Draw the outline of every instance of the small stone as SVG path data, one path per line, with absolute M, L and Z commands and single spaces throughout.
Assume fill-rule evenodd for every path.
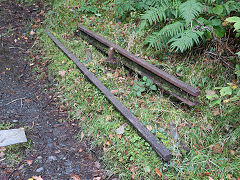
M 38 173 L 44 170 L 43 167 L 41 167 L 37 169 L 36 172 Z
M 13 123 L 17 123 L 19 121 L 17 120 L 12 120 Z
M 48 159 L 50 161 L 56 161 L 57 160 L 56 156 L 49 156 Z

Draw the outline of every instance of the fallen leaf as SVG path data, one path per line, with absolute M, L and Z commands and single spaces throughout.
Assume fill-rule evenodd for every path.
M 111 93 L 113 94 L 115 94 L 120 91 L 118 90 L 112 90 Z
M 35 33 L 32 29 L 29 34 L 32 35 L 36 34 Z
M 214 180 L 212 177 L 208 176 L 209 180 Z
M 25 99 L 26 104 L 27 103 L 30 103 L 32 101 L 29 99 Z
M 236 84 L 232 83 L 228 83 L 226 84 L 231 85 L 229 86 L 233 89 L 239 88 L 238 87 Z
M 235 151 L 234 150 L 230 150 L 230 153 L 231 155 L 235 155 Z
M 33 29 L 35 29 L 39 26 L 35 24 L 35 25 L 32 26 Z
M 107 148 L 106 147 L 103 147 L 103 150 L 106 154 Z
M 228 174 L 226 175 L 228 179 L 232 179 L 232 175 L 230 174 Z
M 5 153 L 4 152 L 0 152 L 0 158 L 5 156 Z
M 63 77 L 65 76 L 66 71 L 64 70 L 62 70 L 58 72 L 59 75 Z
M 144 170 L 146 173 L 150 173 L 151 171 L 150 167 L 149 166 L 145 166 L 144 169 Z
M 156 167 L 154 170 L 157 175 L 161 178 L 162 178 L 162 173 L 160 171 L 160 169 L 159 171 Z
M 149 131 L 153 131 L 151 130 L 153 129 L 151 125 L 146 125 L 146 126 Z
M 81 177 L 80 176 L 75 174 L 71 174 L 70 177 L 74 180 L 81 180 Z
M 111 144 L 112 143 L 108 140 L 106 143 L 106 145 L 110 146 Z
M 107 121 L 111 120 L 111 116 L 110 115 L 106 115 L 106 121 Z
M 40 177 L 42 176 L 33 176 L 32 178 L 35 180 L 44 180 Z
M 33 160 L 26 160 L 26 162 L 29 166 L 30 165 L 33 163 Z
M 116 132 L 118 135 L 122 135 L 124 132 L 124 125 L 121 125 L 120 127 L 116 129 Z
M 81 133 L 81 142 L 84 136 L 83 130 Z
M 35 22 L 39 23 L 40 22 L 41 22 L 40 18 L 35 18 Z
M 24 36 L 23 38 L 26 40 L 28 40 L 28 37 Z
M 215 91 L 211 90 L 206 90 L 205 93 L 206 93 L 206 97 L 211 100 L 213 100 L 213 99 L 218 97 Z
M 205 176 L 210 176 L 210 173 L 209 172 L 205 172 L 204 175 Z
M 120 140 L 122 136 L 123 135 L 119 134 L 117 136 Z
M 93 180 L 101 180 L 101 177 L 94 177 Z
M 212 147 L 212 151 L 214 151 L 216 153 L 221 154 L 223 151 L 223 147 L 219 144 L 218 143 L 216 144 Z

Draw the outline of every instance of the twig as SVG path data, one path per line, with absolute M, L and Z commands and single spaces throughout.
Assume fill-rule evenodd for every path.
M 13 100 L 5 105 L 8 105 L 18 100 L 21 100 L 21 108 L 22 106 L 22 100 L 27 98 L 25 96 L 24 98 L 20 98 Z
M 205 52 L 205 54 L 210 56 L 213 55 L 211 56 L 216 56 L 226 65 L 233 70 L 236 69 L 234 67 L 229 64 L 229 63 L 224 60 L 223 59 L 223 58 L 215 53 L 211 52 Z
M 204 25 L 204 24 L 197 20 L 198 19 L 193 18 L 190 23 L 192 31 L 193 32 L 195 32 L 195 30 L 201 30 L 202 31 L 207 30 L 211 32 L 212 34 L 213 30 L 211 27 L 205 26 Z M 195 20 L 198 24 L 194 29 L 193 26 L 193 22 Z
M 17 48 L 22 50 L 26 50 L 20 47 L 9 47 L 9 49 Z

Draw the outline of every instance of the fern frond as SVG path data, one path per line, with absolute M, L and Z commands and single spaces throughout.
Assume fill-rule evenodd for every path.
M 159 7 L 163 6 L 168 7 L 170 5 L 171 1 L 167 0 L 153 0 L 154 2 L 155 7 L 158 6 Z
M 150 25 L 151 25 L 158 22 L 163 21 L 167 20 L 166 19 L 166 14 L 165 12 L 167 8 L 166 6 L 163 6 L 158 8 L 156 7 L 152 7 L 148 10 L 145 12 L 146 13 L 142 15 L 142 20 L 144 20 L 148 21 Z
M 183 32 L 184 30 L 184 24 L 180 21 L 176 21 L 178 22 L 175 22 L 171 24 L 169 24 L 165 26 L 160 30 L 158 34 L 162 36 L 165 35 L 163 36 L 171 37 L 176 36 L 178 34 Z
M 148 36 L 148 37 L 145 42 L 149 44 L 149 46 L 155 48 L 159 50 L 161 50 L 163 46 L 166 47 L 168 46 L 168 40 L 173 37 L 184 31 L 184 24 L 180 21 L 178 21 L 171 24 L 167 25 L 158 32 L 154 32 L 152 35 Z
M 158 50 L 162 50 L 165 45 L 165 48 L 167 44 L 165 40 L 164 42 L 164 37 L 163 39 L 159 39 L 157 35 L 154 33 L 152 35 L 148 36 L 149 37 L 145 40 L 145 44 L 149 44 L 149 47 L 152 47 Z
M 187 0 L 187 1 L 179 6 L 179 9 L 182 17 L 185 19 L 187 25 L 188 24 L 189 24 L 193 18 L 197 17 L 202 10 L 203 9 L 203 5 L 199 2 L 198 2 L 195 0 Z
M 176 37 L 174 37 L 167 42 L 171 44 L 170 46 L 171 50 L 178 51 L 180 50 L 182 52 L 193 47 L 194 43 L 199 45 L 200 39 L 203 35 L 203 33 L 199 31 L 194 32 L 190 29 L 191 30 L 187 30 L 181 33 Z

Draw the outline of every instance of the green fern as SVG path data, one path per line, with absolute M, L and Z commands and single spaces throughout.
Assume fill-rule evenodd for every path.
M 191 49 L 193 47 L 194 43 L 199 44 L 200 40 L 200 39 L 203 35 L 203 33 L 199 31 L 194 32 L 191 30 L 186 30 L 178 35 L 177 37 L 173 37 L 173 38 L 169 40 L 169 43 L 171 43 L 171 47 L 170 45 L 171 50 L 179 51 L 183 52 L 188 49 Z
M 161 6 L 163 7 L 157 7 L 159 8 L 153 7 L 152 7 L 148 10 L 145 12 L 146 13 L 142 15 L 142 20 L 144 20 L 148 21 L 150 25 L 154 25 L 153 24 L 161 21 L 165 21 L 166 19 L 166 15 L 165 10 L 166 12 L 167 8 L 166 6 Z
M 169 39 L 170 39 L 175 36 L 184 31 L 184 23 L 180 21 L 178 21 L 171 24 L 167 25 L 158 32 L 154 32 L 152 35 L 148 36 L 147 40 L 145 42 L 149 44 L 150 47 L 153 47 L 159 50 L 162 50 L 162 46 L 163 47 L 167 48 Z
M 194 18 L 199 15 L 199 14 L 202 10 L 203 6 L 200 2 L 198 2 L 195 0 L 189 0 L 184 3 L 180 5 L 179 9 L 182 17 L 185 19 L 187 25 L 188 24 L 189 24 L 193 18 Z

